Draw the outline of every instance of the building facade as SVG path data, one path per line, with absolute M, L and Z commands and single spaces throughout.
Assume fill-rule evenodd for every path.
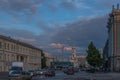
M 79 65 L 78 66 L 78 61 L 76 51 L 76 47 L 72 47 L 72 55 L 70 57 L 70 62 L 72 62 L 74 66 L 74 67 L 78 67 Z
M 87 68 L 88 66 L 87 59 L 86 61 L 86 56 L 77 56 L 77 60 L 79 67 L 83 68 Z
M 105 71 L 111 70 L 110 69 L 110 65 L 111 67 L 110 62 L 110 55 L 108 55 L 108 48 L 109 50 L 108 44 L 108 40 L 107 40 L 104 47 L 103 52 L 102 59 L 103 57 L 103 67 Z
M 70 57 L 69 61 L 73 63 L 74 67 L 81 67 L 79 66 L 83 67 L 87 67 L 88 66 L 86 58 L 86 56 L 81 56 L 83 55 L 79 56 L 78 57 L 77 52 L 75 47 L 72 47 L 72 55 Z
M 48 52 L 44 52 L 46 60 L 46 65 L 47 67 L 51 67 L 51 62 L 53 62 L 57 61 L 57 57 L 53 56 Z
M 119 36 L 120 32 L 120 12 L 119 5 L 117 5 L 117 8 L 113 8 L 115 7 L 113 6 L 112 12 L 109 16 L 107 28 L 108 28 L 108 51 L 107 55 L 109 57 L 105 60 L 109 59 L 108 60 L 110 63 L 110 70 L 113 71 L 120 71 L 120 34 Z
M 41 68 L 41 52 L 43 52 L 39 49 L 31 45 L 15 40 L 9 37 L 4 36 L 0 35 L 0 72 L 8 71 L 10 69 L 11 65 L 11 63 L 15 61 L 24 62 L 28 64 L 29 65 L 28 68 L 30 70 L 38 69 Z

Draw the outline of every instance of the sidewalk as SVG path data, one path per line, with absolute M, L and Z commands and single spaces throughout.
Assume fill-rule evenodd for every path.
M 8 72 L 0 72 L 0 75 L 4 75 L 8 74 Z
M 93 73 L 93 75 L 89 76 L 94 79 L 89 79 L 87 80 L 94 80 L 95 79 L 96 80 L 120 80 L 120 73 L 118 72 L 110 72 L 106 73 L 102 72 L 103 73 L 99 72 L 101 73 Z
M 6 74 L 8 77 L 8 72 L 0 72 L 0 79 L 4 78 L 5 76 L 6 78 Z

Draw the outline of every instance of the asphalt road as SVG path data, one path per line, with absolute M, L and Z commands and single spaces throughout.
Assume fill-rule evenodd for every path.
M 120 73 L 87 73 L 83 71 L 81 71 L 77 73 L 76 73 L 73 75 L 69 75 L 65 74 L 61 71 L 56 71 L 56 76 L 54 77 L 41 77 L 40 80 L 120 80 Z M 0 80 L 8 80 L 8 73 L 0 73 Z
M 44 77 L 44 76 L 39 79 L 42 80 L 73 80 L 78 77 L 80 76 L 78 75 L 82 73 L 80 72 L 76 73 L 73 75 L 68 75 L 64 73 L 61 71 L 56 71 L 56 73 L 55 77 Z M 0 80 L 8 80 L 8 73 L 0 73 Z
M 8 72 L 0 72 L 0 80 L 8 80 Z

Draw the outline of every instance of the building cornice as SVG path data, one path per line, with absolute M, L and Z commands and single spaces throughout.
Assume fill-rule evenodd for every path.
M 3 39 L 13 42 L 17 44 L 18 44 L 31 48 L 36 49 L 40 51 L 42 51 L 42 50 L 30 44 L 28 44 L 24 42 L 17 40 L 13 39 L 13 38 L 1 35 L 0 34 L 0 38 Z

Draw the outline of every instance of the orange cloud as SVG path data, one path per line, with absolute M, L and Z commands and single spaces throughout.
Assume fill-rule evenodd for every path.
M 65 47 L 64 50 L 68 51 L 72 51 L 72 48 L 70 47 Z
M 64 44 L 56 43 L 51 43 L 50 46 L 54 48 L 63 48 L 65 45 Z
M 56 43 L 52 43 L 51 42 L 50 47 L 55 48 L 64 48 L 65 51 L 72 51 L 72 48 L 70 47 L 68 47 L 64 44 Z

